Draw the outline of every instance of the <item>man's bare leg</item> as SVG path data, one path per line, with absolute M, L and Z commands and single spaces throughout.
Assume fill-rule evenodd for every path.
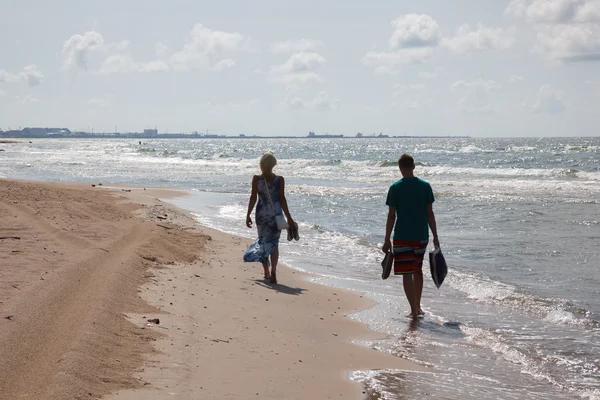
M 413 279 L 413 274 L 404 274 L 403 277 L 403 285 L 405 294 L 410 305 L 411 311 L 411 318 L 417 318 L 419 309 L 417 307 L 416 300 L 415 285 Z
M 423 287 L 423 274 L 422 269 L 420 269 L 413 274 L 413 280 L 415 289 L 416 309 L 418 314 L 420 315 L 424 315 L 424 313 L 421 308 L 421 299 Z

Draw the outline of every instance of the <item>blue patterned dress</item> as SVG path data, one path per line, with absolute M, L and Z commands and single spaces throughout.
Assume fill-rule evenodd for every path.
M 279 244 L 281 232 L 277 227 L 274 214 L 266 190 L 268 190 L 272 200 L 275 211 L 278 215 L 282 213 L 281 205 L 279 201 L 280 195 L 280 183 L 278 175 L 272 183 L 267 183 L 262 176 L 258 180 L 257 187 L 258 201 L 256 206 L 255 219 L 258 232 L 258 237 L 253 244 L 249 247 L 244 256 L 244 262 L 259 262 L 270 266 L 269 256 Z

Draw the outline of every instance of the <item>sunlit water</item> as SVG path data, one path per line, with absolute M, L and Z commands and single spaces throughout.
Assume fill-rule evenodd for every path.
M 600 398 L 600 138 L 469 139 L 272 139 L 143 140 L 142 146 L 135 140 L 35 140 L 31 143 L 0 145 L 0 177 L 46 180 L 103 182 L 175 187 L 193 190 L 192 196 L 175 200 L 176 204 L 192 210 L 202 224 L 250 238 L 256 234 L 244 226 L 251 176 L 258 172 L 258 160 L 263 151 L 272 150 L 280 160 L 275 172 L 286 177 L 286 192 L 293 215 L 300 224 L 300 242 L 282 243 L 282 261 L 295 268 L 314 273 L 318 282 L 362 292 L 377 302 L 375 307 L 352 316 L 377 330 L 389 333 L 393 339 L 365 344 L 431 367 L 431 373 L 414 373 L 399 371 L 355 372 L 352 379 L 362 380 L 372 393 L 387 399 L 531 399 Z M 380 280 L 381 244 L 387 210 L 384 202 L 388 186 L 400 177 L 396 161 L 403 151 L 414 155 L 418 165 L 415 173 L 431 183 L 437 200 L 434 204 L 442 247 L 451 271 L 439 291 L 427 277 L 422 301 L 427 316 L 412 327 L 404 316 L 407 306 L 399 279 Z

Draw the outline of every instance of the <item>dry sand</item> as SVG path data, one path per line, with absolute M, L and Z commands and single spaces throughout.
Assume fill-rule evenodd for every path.
M 349 371 L 357 369 L 423 369 L 407 361 L 352 344 L 350 340 L 382 337 L 343 316 L 370 304 L 355 294 L 307 282 L 301 274 L 279 265 L 278 286 L 263 282 L 261 266 L 240 261 L 249 241 L 195 225 L 189 215 L 156 199 L 182 194 L 168 190 L 113 187 L 0 180 L 0 395 L 0 399 L 249 399 L 294 399 L 361 398 L 361 387 L 344 379 Z M 147 321 L 158 318 L 158 324 Z

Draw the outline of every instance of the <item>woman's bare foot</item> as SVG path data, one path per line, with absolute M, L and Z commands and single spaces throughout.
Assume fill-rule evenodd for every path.
M 273 270 L 271 272 L 270 278 L 270 282 L 274 284 L 276 284 L 277 283 L 276 272 L 277 271 Z
M 269 272 L 269 268 L 264 266 L 263 265 L 264 271 L 264 278 L 265 280 L 269 280 L 271 277 Z

